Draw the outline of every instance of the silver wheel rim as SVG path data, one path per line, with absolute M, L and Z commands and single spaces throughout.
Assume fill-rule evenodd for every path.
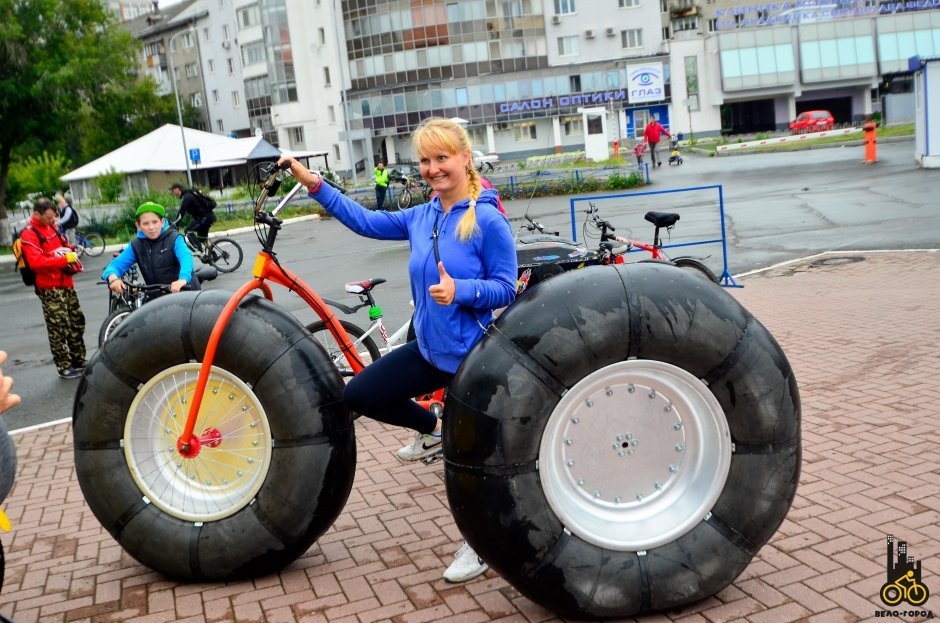
M 125 311 L 113 317 L 108 323 L 105 330 L 105 334 L 104 339 L 106 340 L 112 335 L 115 330 L 119 325 L 131 312 L 129 311 Z
M 217 447 L 205 442 L 195 457 L 186 459 L 177 452 L 177 442 L 184 428 L 189 405 L 196 385 L 200 364 L 190 363 L 171 367 L 157 374 L 141 388 L 131 406 L 126 419 L 123 444 L 126 459 L 133 478 L 149 501 L 168 514 L 186 521 L 203 522 L 219 520 L 232 515 L 250 503 L 262 486 L 270 465 L 272 441 L 268 419 L 258 399 L 248 386 L 226 370 L 213 366 L 202 403 L 194 436 L 215 429 L 220 433 Z
M 614 364 L 590 374 L 566 392 L 550 416 L 540 443 L 539 476 L 549 505 L 570 532 L 595 545 L 617 551 L 644 551 L 673 541 L 706 518 L 725 485 L 730 465 L 732 443 L 724 412 L 705 384 L 688 372 L 670 364 L 649 360 L 633 360 Z

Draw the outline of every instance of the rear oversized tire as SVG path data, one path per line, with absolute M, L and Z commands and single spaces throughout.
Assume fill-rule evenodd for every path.
M 794 375 L 782 351 L 769 332 L 722 288 L 671 266 L 637 263 L 570 271 L 538 285 L 507 310 L 465 360 L 449 388 L 445 417 L 444 453 L 448 496 L 458 527 L 478 555 L 528 598 L 562 616 L 577 618 L 625 617 L 677 608 L 715 594 L 735 579 L 781 524 L 795 496 L 800 466 L 800 404 Z
M 198 455 L 186 460 L 176 450 L 203 355 L 212 328 L 229 296 L 222 291 L 184 292 L 156 299 L 127 317 L 87 365 L 74 402 L 73 421 L 76 473 L 85 498 L 96 517 L 131 556 L 164 575 L 181 580 L 224 581 L 273 573 L 297 558 L 334 522 L 350 493 L 355 469 L 355 443 L 352 419 L 342 400 L 343 381 L 335 367 L 294 318 L 263 298 L 252 296 L 240 303 L 221 338 L 195 432 L 202 440 Z

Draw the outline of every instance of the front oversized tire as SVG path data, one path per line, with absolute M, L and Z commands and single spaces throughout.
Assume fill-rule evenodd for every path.
M 566 272 L 537 286 L 508 309 L 467 357 L 447 392 L 444 450 L 448 498 L 459 529 L 480 557 L 527 597 L 560 615 L 575 618 L 611 618 L 674 609 L 713 595 L 733 581 L 780 526 L 795 496 L 800 466 L 800 406 L 795 377 L 778 344 L 764 327 L 720 287 L 667 264 L 634 263 Z
M 220 341 L 195 434 L 204 438 L 198 456 L 184 460 L 176 450 L 201 359 L 214 324 L 229 296 L 218 290 L 174 294 L 152 301 L 126 318 L 87 365 L 74 402 L 73 421 L 76 473 L 85 498 L 98 520 L 134 559 L 169 577 L 189 581 L 225 581 L 274 573 L 304 553 L 335 521 L 351 490 L 355 469 L 355 443 L 352 419 L 342 400 L 343 381 L 335 367 L 294 318 L 262 297 L 250 296 L 238 306 Z

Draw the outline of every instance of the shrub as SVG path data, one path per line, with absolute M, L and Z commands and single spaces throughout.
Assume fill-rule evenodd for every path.
M 114 203 L 120 198 L 123 192 L 125 176 L 123 173 L 118 172 L 112 167 L 108 172 L 95 178 L 93 182 L 97 186 L 102 202 L 107 203 Z

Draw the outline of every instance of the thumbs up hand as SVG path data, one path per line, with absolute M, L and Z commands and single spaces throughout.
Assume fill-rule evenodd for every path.
M 453 279 L 446 271 L 442 262 L 438 262 L 438 269 L 440 277 L 440 282 L 429 287 L 429 293 L 435 302 L 441 305 L 450 305 L 453 301 L 455 297 L 455 283 Z

